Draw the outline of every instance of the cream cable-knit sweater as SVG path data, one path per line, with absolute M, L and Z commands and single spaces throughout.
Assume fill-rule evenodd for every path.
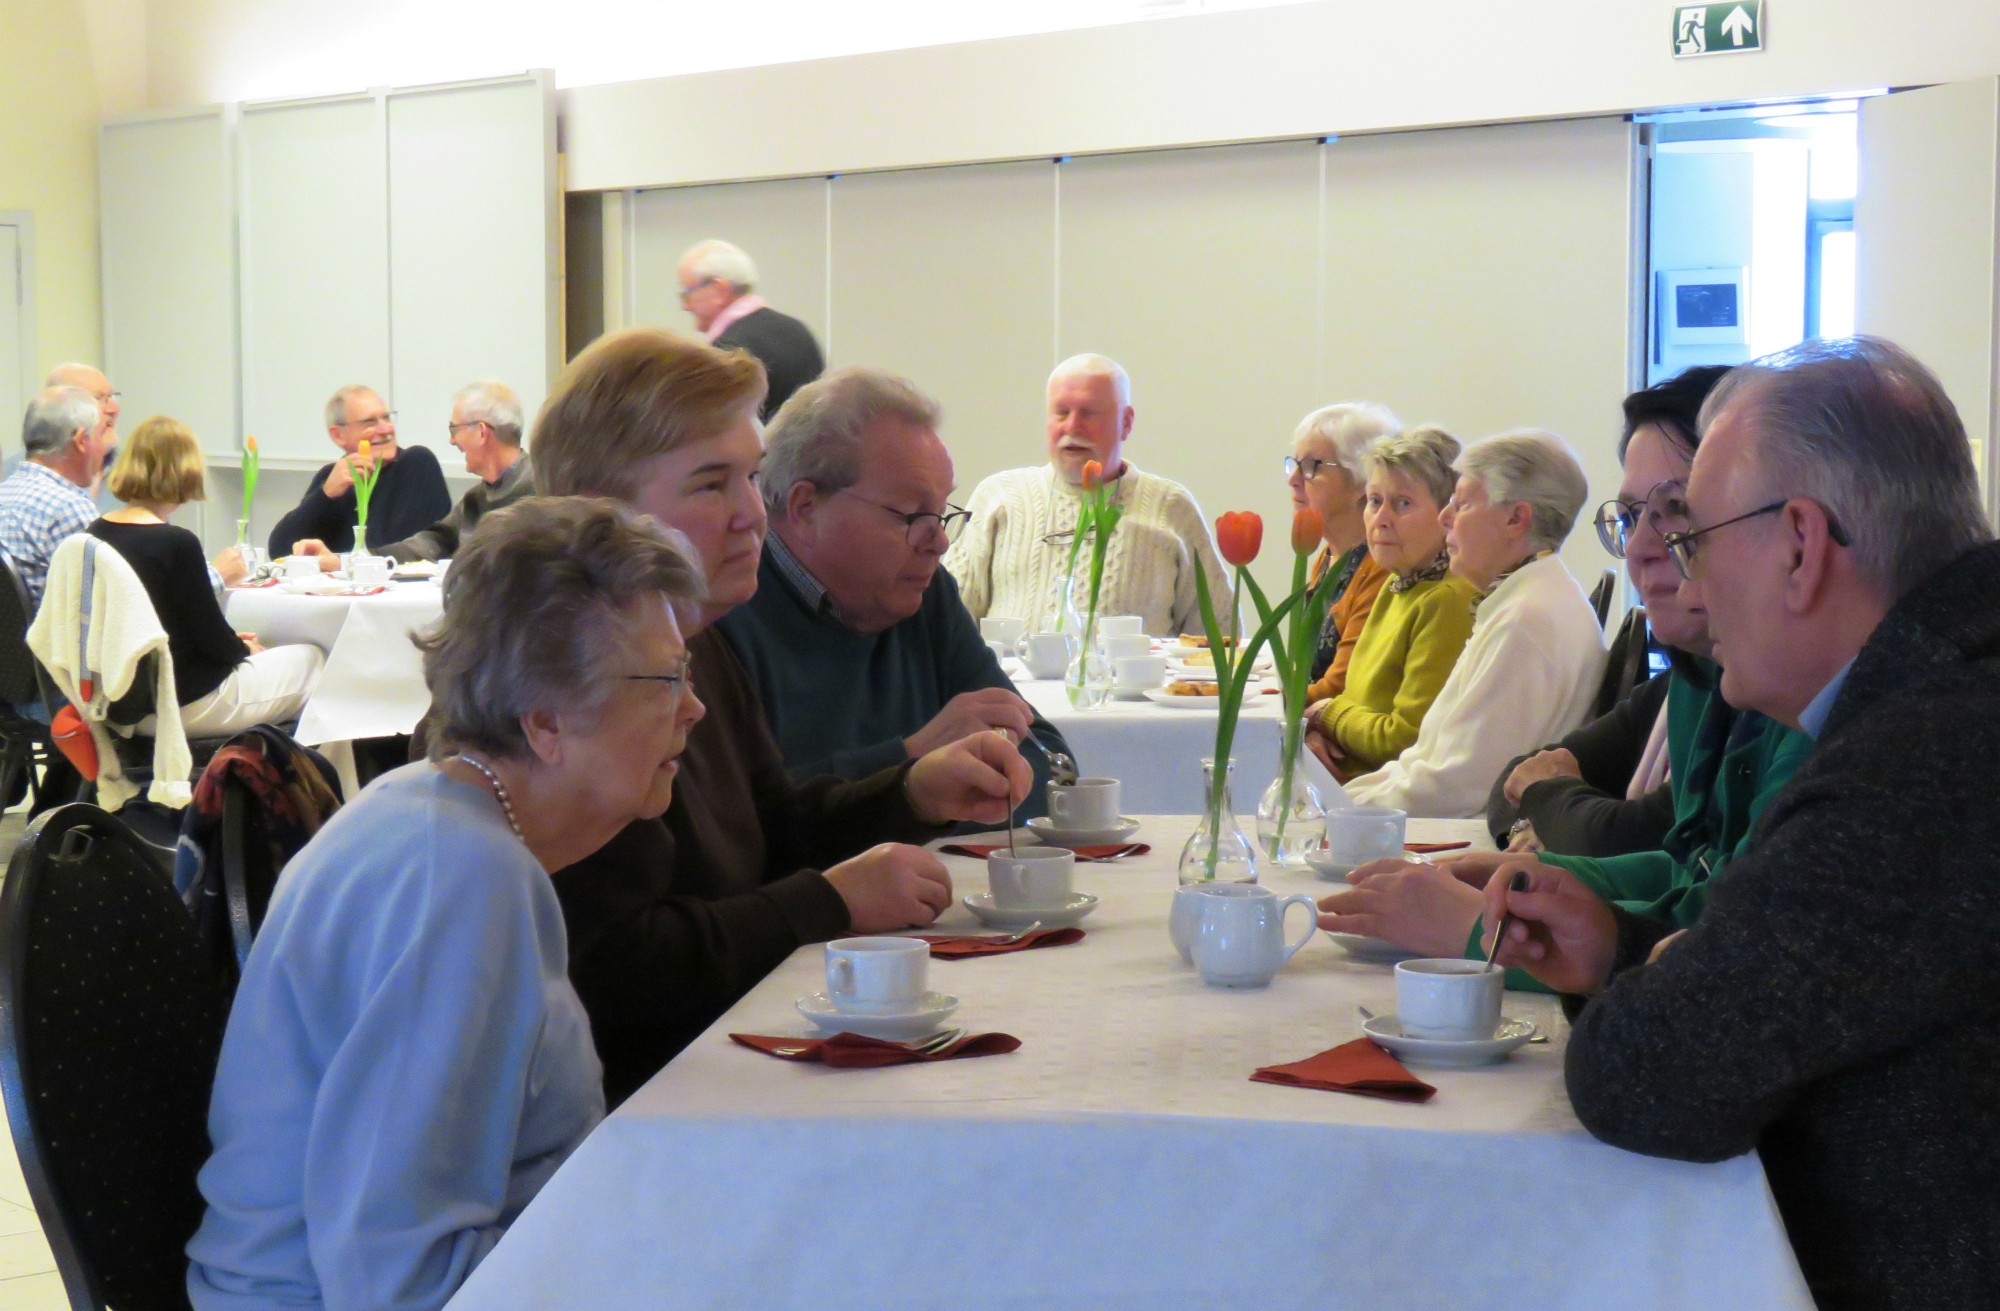
M 1027 619 L 1032 632 L 1053 628 L 1057 581 L 1068 559 L 1069 539 L 1046 543 L 1045 536 L 1074 531 L 1083 493 L 1046 465 L 995 473 L 977 485 L 970 502 L 971 522 L 943 559 L 975 618 L 997 615 Z M 1127 460 L 1125 473 L 1112 484 L 1124 513 L 1110 542 L 1100 596 L 1100 615 L 1142 615 L 1146 632 L 1159 636 L 1202 631 L 1193 570 L 1197 561 L 1207 569 L 1211 592 L 1218 600 L 1227 595 L 1228 579 L 1207 524 L 1190 492 L 1171 480 L 1141 472 Z
M 1558 556 L 1550 555 L 1517 569 L 1480 602 L 1470 638 L 1424 720 L 1415 743 L 1380 769 L 1347 782 L 1344 790 L 1356 804 L 1401 808 L 1414 818 L 1471 817 L 1482 813 L 1495 776 L 1510 759 L 1564 735 L 1582 721 L 1600 685 L 1604 660 L 1604 638 L 1591 605 Z

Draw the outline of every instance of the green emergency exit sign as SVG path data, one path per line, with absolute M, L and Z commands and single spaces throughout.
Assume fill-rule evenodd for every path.
M 1676 6 L 1674 16 L 1673 54 L 1676 58 L 1761 51 L 1764 38 L 1764 0 L 1730 0 L 1726 3 Z

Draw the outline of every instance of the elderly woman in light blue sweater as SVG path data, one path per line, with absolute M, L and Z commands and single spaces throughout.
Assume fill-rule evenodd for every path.
M 548 497 L 499 512 L 480 525 L 449 575 L 442 625 L 421 643 L 432 697 L 431 758 L 378 779 L 313 839 L 281 877 L 230 1014 L 209 1116 L 213 1153 L 199 1179 L 209 1209 L 190 1244 L 189 1295 L 197 1309 L 307 1307 L 429 1310 L 443 1305 L 603 1113 L 600 1070 L 585 1013 L 568 980 L 564 920 L 548 874 L 594 851 L 631 822 L 666 810 L 687 731 L 700 716 L 675 613 L 700 601 L 702 570 L 678 535 L 607 501 Z

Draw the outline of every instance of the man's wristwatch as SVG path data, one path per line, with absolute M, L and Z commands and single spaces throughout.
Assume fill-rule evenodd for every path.
M 1507 844 L 1511 846 L 1514 841 L 1533 828 L 1533 823 L 1531 819 L 1523 817 L 1515 820 L 1510 827 L 1507 834 Z

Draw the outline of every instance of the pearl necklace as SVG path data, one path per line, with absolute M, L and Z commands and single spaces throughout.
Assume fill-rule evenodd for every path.
M 464 753 L 460 753 L 452 758 L 473 767 L 488 780 L 514 835 L 525 843 L 525 839 L 515 813 L 508 791 L 494 770 L 483 762 Z

